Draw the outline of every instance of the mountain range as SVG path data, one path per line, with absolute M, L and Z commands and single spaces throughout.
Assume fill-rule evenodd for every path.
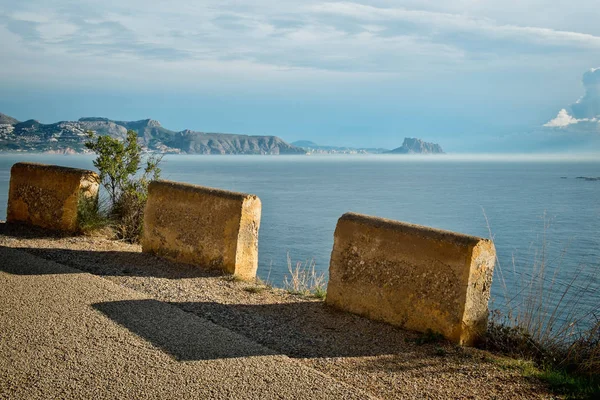
M 51 124 L 45 124 L 33 119 L 22 122 L 0 112 L 0 151 L 64 153 L 75 153 L 86 152 L 85 143 L 88 139 L 87 132 L 92 131 L 99 135 L 108 135 L 115 138 L 124 139 L 128 130 L 136 131 L 143 150 L 171 154 L 311 154 L 315 153 L 336 154 L 439 154 L 444 152 L 439 145 L 414 138 L 405 138 L 402 146 L 393 150 L 378 148 L 359 148 L 328 146 L 321 146 L 309 141 L 298 141 L 290 144 L 275 136 L 254 136 L 235 134 L 198 132 L 187 129 L 182 131 L 172 131 L 163 127 L 158 121 L 151 119 L 135 121 L 120 121 L 95 117 L 81 118 L 76 121 L 63 121 Z
M 0 151 L 25 151 L 67 153 L 86 152 L 84 144 L 87 139 L 86 131 L 92 131 L 100 135 L 107 135 L 124 139 L 128 130 L 137 131 L 140 142 L 145 150 L 164 153 L 185 154 L 306 154 L 303 149 L 289 144 L 275 136 L 254 136 L 233 134 L 197 132 L 192 130 L 172 131 L 162 127 L 158 121 L 150 119 L 135 121 L 116 121 L 105 118 L 82 118 L 77 121 L 63 121 L 52 124 L 43 124 L 36 120 L 20 121 L 0 113 Z

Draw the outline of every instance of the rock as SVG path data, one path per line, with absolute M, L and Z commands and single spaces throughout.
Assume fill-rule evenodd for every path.
M 90 200 L 97 203 L 97 198 L 100 180 L 97 174 L 92 171 L 58 166 L 33 163 L 15 163 L 11 169 L 11 173 L 7 214 L 7 223 L 18 223 L 41 227 L 46 229 L 70 232 L 77 232 L 79 228 L 79 210 L 83 203 Z
M 390 151 L 389 154 L 444 154 L 442 147 L 438 144 L 435 143 L 425 142 L 420 139 L 416 138 L 405 138 L 402 146 Z

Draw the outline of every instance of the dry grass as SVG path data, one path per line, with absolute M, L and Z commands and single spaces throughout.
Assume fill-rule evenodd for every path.
M 308 296 L 324 299 L 326 295 L 326 278 L 325 273 L 318 273 L 316 270 L 316 263 L 313 259 L 303 262 L 299 261 L 294 264 L 288 251 L 287 258 L 287 263 L 289 276 L 286 274 L 283 282 L 285 290 L 293 294 Z
M 501 300 L 503 311 L 497 310 L 492 311 L 485 344 L 487 349 L 534 362 L 541 372 L 537 375 L 554 387 L 559 387 L 567 394 L 600 394 L 600 309 L 598 304 L 590 304 L 585 301 L 600 297 L 598 281 L 600 270 L 598 266 L 581 265 L 573 272 L 563 269 L 563 261 L 567 254 L 567 246 L 552 258 L 547 235 L 551 227 L 550 220 L 544 215 L 543 230 L 539 244 L 532 246 L 532 258 L 523 260 L 513 256 L 511 286 L 507 285 L 502 265 L 496 260 L 496 277 L 500 280 L 503 292 Z

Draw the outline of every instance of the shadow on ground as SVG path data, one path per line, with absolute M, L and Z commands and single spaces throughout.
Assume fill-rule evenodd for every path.
M 91 306 L 114 321 L 140 336 L 180 361 L 205 360 L 272 355 L 278 354 L 270 350 L 251 342 L 244 338 L 206 320 L 198 318 L 190 318 L 189 314 L 166 303 L 155 300 L 145 299 L 96 303 Z
M 22 239 L 60 239 L 74 236 L 73 234 L 68 232 L 56 231 L 30 225 L 19 223 L 14 223 L 0 222 L 0 235 L 4 235 Z
M 77 269 L 79 271 L 71 271 L 62 273 L 75 273 L 86 272 L 101 276 L 130 276 L 153 277 L 172 279 L 179 279 L 203 277 L 212 277 L 223 276 L 217 271 L 212 271 L 177 263 L 167 261 L 147 253 L 124 251 L 91 251 L 51 248 L 18 247 L 17 249 L 39 257 Z M 4 271 L 15 274 L 39 274 L 56 273 L 40 270 L 24 272 L 16 270 L 10 271 Z M 4 246 L 0 246 L 0 251 Z
M 282 304 L 248 305 L 229 305 L 211 302 L 185 303 L 169 303 L 152 300 L 130 300 L 94 304 L 93 307 L 116 322 L 180 360 L 198 360 L 280 354 L 295 358 L 324 358 L 402 355 L 402 360 L 406 362 L 434 352 L 431 345 L 419 346 L 418 352 L 413 340 L 419 335 L 387 325 L 331 309 L 320 302 L 298 302 Z M 388 370 L 398 363 L 388 359 Z M 240 343 L 241 338 L 251 340 L 247 343 Z M 190 313 L 202 318 L 190 318 Z M 408 368 L 409 362 L 398 368 Z
M 200 348 L 189 350 L 185 340 L 164 340 L 174 332 L 186 332 L 186 319 L 153 321 L 152 310 L 162 313 L 164 307 L 175 308 L 194 315 L 234 332 L 276 352 L 294 358 L 349 357 L 389 355 L 415 350 L 415 340 L 419 334 L 336 310 L 319 301 L 298 298 L 298 302 L 287 300 L 273 304 L 240 304 L 227 304 L 211 301 L 197 302 L 179 302 L 174 299 L 169 302 L 153 302 L 126 301 L 115 303 L 99 303 L 94 307 L 109 317 L 179 359 L 204 359 Z M 14 274 L 33 275 L 86 272 L 100 276 L 145 276 L 172 279 L 175 286 L 181 278 L 213 277 L 219 274 L 166 261 L 144 253 L 111 251 L 88 251 L 30 247 L 17 249 L 57 263 L 68 268 L 33 268 L 22 272 L 0 262 L 0 270 Z M 14 248 L 0 246 L 0 259 L 4 249 L 14 251 Z M 207 341 L 194 335 L 194 339 L 202 343 Z M 144 287 L 135 287 L 143 291 Z M 160 294 L 150 292 L 154 296 Z
M 173 279 L 222 276 L 222 273 L 166 260 L 147 253 L 142 253 L 138 251 L 110 251 L 76 250 L 52 247 L 18 247 L 19 250 L 25 251 L 33 255 L 78 269 L 82 271 L 102 276 L 143 276 Z M 34 227 L 4 223 L 0 223 L 0 235 L 9 238 L 28 240 L 42 239 L 59 241 L 78 240 L 78 237 L 58 232 L 48 231 Z M 40 275 L 45 271 L 39 270 Z M 19 273 L 17 270 L 10 273 Z
M 188 328 L 189 313 L 198 316 L 200 321 L 209 321 L 213 324 L 238 334 L 275 352 L 294 358 L 322 358 L 400 355 L 404 359 L 423 353 L 434 355 L 437 346 L 454 347 L 446 343 L 417 346 L 414 340 L 421 335 L 383 323 L 376 322 L 328 307 L 323 302 L 299 298 L 295 301 L 288 298 L 267 305 L 257 297 L 255 301 L 243 300 L 248 298 L 240 288 L 240 298 L 215 301 L 178 301 L 176 297 L 166 298 L 164 292 L 156 293 L 139 285 L 135 290 L 146 291 L 154 297 L 160 296 L 170 302 L 161 302 L 153 300 L 98 303 L 94 307 L 113 320 L 179 359 L 184 360 L 247 356 L 255 354 L 264 354 L 265 349 L 253 350 L 248 354 L 233 347 L 224 353 L 203 349 L 213 341 L 221 340 L 215 330 L 200 325 L 195 333 Z M 151 255 L 132 251 L 100 251 L 34 247 L 33 242 L 30 247 L 17 249 L 69 267 L 60 273 L 86 272 L 100 276 L 127 276 L 156 277 L 172 279 L 171 288 L 177 286 L 182 278 L 207 278 L 219 276 L 217 273 L 167 261 Z M 33 274 L 56 273 L 56 268 L 46 272 L 41 269 L 27 271 L 11 271 L 9 266 L 3 266 L 0 262 L 0 269 L 13 274 Z M 176 315 L 169 317 L 168 309 L 179 311 Z M 0 245 L 0 259 L 4 249 Z M 256 304 L 240 304 L 235 301 Z M 174 289 L 169 293 L 179 293 Z
M 252 340 L 279 353 L 294 358 L 320 358 L 353 357 L 388 355 L 410 352 L 417 348 L 416 339 L 422 335 L 417 333 L 403 330 L 397 327 L 333 309 L 320 301 L 300 301 L 296 302 L 269 304 L 225 304 L 213 302 L 196 302 L 170 303 L 178 308 L 204 318 Z M 423 349 L 432 348 L 437 344 L 419 346 Z M 451 347 L 447 342 L 442 343 Z

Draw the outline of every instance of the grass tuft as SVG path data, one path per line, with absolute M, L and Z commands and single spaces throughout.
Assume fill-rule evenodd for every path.
M 289 276 L 286 274 L 284 277 L 284 287 L 289 293 L 299 295 L 312 297 L 322 299 L 326 298 L 326 278 L 325 273 L 318 273 L 316 270 L 316 263 L 314 259 L 305 261 L 304 263 L 299 261 L 294 265 L 288 251 L 287 257 L 287 261 Z
M 533 361 L 513 358 L 501 358 L 489 360 L 503 369 L 515 370 L 525 377 L 538 379 L 547 384 L 548 387 L 556 394 L 564 396 L 568 399 L 588 399 L 597 398 L 600 393 L 600 382 L 592 378 L 574 374 L 548 366 L 544 368 L 539 366 Z

